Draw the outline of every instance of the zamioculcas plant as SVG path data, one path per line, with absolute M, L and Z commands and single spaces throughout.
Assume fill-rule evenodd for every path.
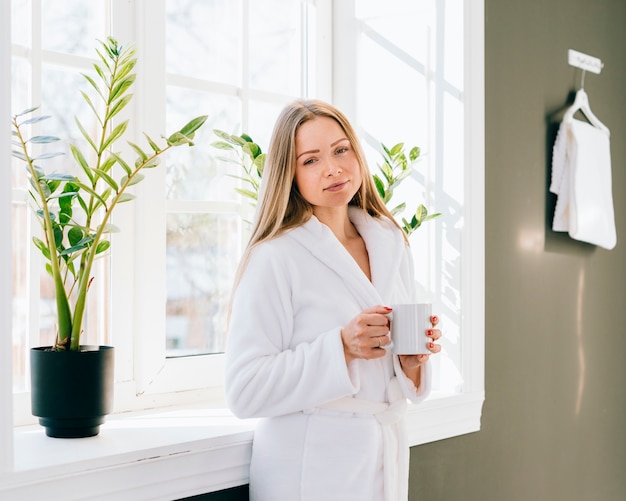
M 258 192 L 266 156 L 261 147 L 247 134 L 235 135 L 227 133 L 221 130 L 213 130 L 214 134 L 221 139 L 212 143 L 213 147 L 224 150 L 235 151 L 237 159 L 222 158 L 228 162 L 233 162 L 241 169 L 242 173 L 231 175 L 244 183 L 243 188 L 236 188 L 237 192 L 251 199 L 255 205 L 258 198 Z M 378 165 L 382 177 L 377 174 L 373 174 L 373 179 L 379 194 L 394 216 L 405 209 L 406 204 L 402 203 L 392 208 L 389 207 L 395 188 L 409 176 L 420 155 L 419 147 L 412 147 L 407 157 L 403 143 L 399 143 L 389 149 L 382 143 L 382 150 L 383 163 Z M 439 217 L 441 213 L 428 214 L 428 209 L 420 203 L 411 219 L 402 218 L 401 225 L 408 237 L 424 222 Z
M 142 170 L 157 167 L 161 156 L 171 148 L 183 145 L 192 146 L 195 132 L 203 125 L 208 117 L 200 116 L 192 120 L 178 131 L 157 141 L 145 135 L 148 146 L 143 147 L 128 141 L 133 153 L 132 161 L 123 157 L 118 145 L 125 135 L 129 121 L 114 122 L 114 118 L 127 106 L 133 95 L 129 92 L 134 84 L 135 50 L 118 44 L 113 38 L 108 38 L 97 51 L 99 63 L 94 65 L 97 76 L 82 75 L 93 89 L 93 97 L 81 92 L 86 103 L 96 117 L 97 123 L 96 131 L 91 135 L 76 117 L 76 123 L 90 150 L 87 154 L 74 144 L 69 146 L 81 176 L 57 172 L 45 172 L 40 165 L 43 160 L 64 154 L 49 152 L 37 155 L 32 152 L 32 146 L 60 141 L 58 137 L 47 135 L 26 136 L 26 128 L 50 117 L 33 115 L 35 107 L 13 116 L 13 156 L 25 162 L 30 182 L 29 190 L 32 206 L 43 229 L 43 238 L 33 238 L 34 243 L 46 259 L 46 268 L 54 282 L 57 313 L 57 335 L 54 349 L 78 351 L 89 289 L 92 279 L 92 268 L 96 257 L 108 250 L 110 245 L 109 234 L 118 230 L 111 222 L 112 213 L 117 206 L 135 198 L 127 189 L 143 180 Z

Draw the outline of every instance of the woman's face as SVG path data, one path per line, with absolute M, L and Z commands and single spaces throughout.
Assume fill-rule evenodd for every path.
M 296 132 L 296 161 L 295 182 L 301 194 L 305 200 L 315 207 L 324 208 L 333 208 L 346 206 L 357 192 L 361 185 L 362 179 L 361 171 L 355 151 L 342 128 L 335 120 L 327 117 L 317 117 L 302 124 Z

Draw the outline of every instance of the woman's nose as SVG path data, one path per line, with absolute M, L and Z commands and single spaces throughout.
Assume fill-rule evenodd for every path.
M 341 167 L 338 163 L 333 160 L 329 160 L 327 164 L 327 174 L 328 176 L 341 174 L 342 170 Z

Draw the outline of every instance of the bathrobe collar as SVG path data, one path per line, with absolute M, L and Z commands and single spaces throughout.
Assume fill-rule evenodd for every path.
M 315 257 L 340 276 L 364 308 L 379 304 L 384 304 L 393 296 L 392 292 L 399 268 L 401 264 L 406 245 L 400 230 L 385 218 L 374 218 L 361 209 L 351 206 L 349 210 L 349 217 L 364 241 L 369 255 L 372 282 L 369 281 L 356 262 L 327 226 L 319 221 L 315 216 L 301 226 L 289 231 L 287 235 L 299 243 Z

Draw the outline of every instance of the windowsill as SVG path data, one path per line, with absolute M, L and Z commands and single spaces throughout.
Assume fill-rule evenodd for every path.
M 84 499 L 97 492 L 97 500 L 116 499 L 131 499 L 172 500 L 246 484 L 255 420 L 240 420 L 224 409 L 183 409 L 144 413 L 109 415 L 98 436 L 84 439 L 57 439 L 46 437 L 40 425 L 15 428 L 15 470 L 0 489 L 0 497 L 12 499 L 35 499 L 44 496 L 49 499 Z M 408 425 L 410 446 L 479 430 L 483 392 L 429 399 L 418 406 L 409 406 Z

